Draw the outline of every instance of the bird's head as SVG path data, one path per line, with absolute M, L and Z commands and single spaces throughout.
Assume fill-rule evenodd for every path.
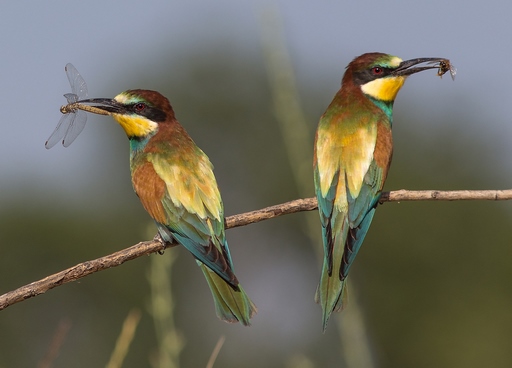
M 448 60 L 441 58 L 420 58 L 404 61 L 398 57 L 387 54 L 374 52 L 376 53 L 366 53 L 356 58 L 348 65 L 342 81 L 342 86 L 360 88 L 363 93 L 368 96 L 377 100 L 385 102 L 393 102 L 398 92 L 409 75 L 425 70 L 432 69 L 438 69 L 438 76 L 442 73 L 446 72 L 445 67 L 440 64 Z M 423 63 L 429 63 L 428 65 L 417 67 L 412 67 Z
M 119 94 L 112 99 L 98 98 L 79 101 L 81 103 L 86 103 L 95 108 L 106 112 L 114 118 L 122 127 L 130 139 L 135 138 L 143 138 L 157 131 L 159 124 L 161 124 L 175 120 L 174 112 L 167 98 L 155 91 L 135 89 L 123 92 Z

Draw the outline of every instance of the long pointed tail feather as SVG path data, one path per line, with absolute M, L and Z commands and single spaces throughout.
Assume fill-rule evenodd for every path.
M 242 285 L 238 285 L 240 291 L 235 291 L 229 284 L 203 264 L 198 262 L 210 288 L 213 297 L 217 315 L 220 319 L 230 323 L 234 323 L 239 322 L 246 326 L 250 326 L 250 320 L 257 312 L 257 308 L 249 298 L 241 286 Z
M 332 275 L 329 275 L 327 262 L 324 260 L 320 282 L 317 289 L 315 297 L 315 301 L 321 305 L 322 309 L 322 323 L 324 333 L 329 319 L 332 312 L 338 312 L 344 309 L 348 300 L 348 294 L 346 286 L 346 279 L 340 280 L 338 273 L 333 272 Z
M 337 229 L 338 234 L 330 246 L 331 252 L 325 252 L 321 276 L 315 298 L 316 302 L 321 305 L 323 317 L 323 331 L 325 332 L 330 315 L 334 311 L 340 311 L 346 306 L 347 302 L 345 287 L 346 283 L 345 277 L 342 279 L 340 271 L 342 266 L 344 253 L 344 246 L 348 233 L 348 225 L 343 219 L 341 223 L 341 229 Z M 324 236 L 324 242 L 328 244 L 331 235 L 327 233 Z

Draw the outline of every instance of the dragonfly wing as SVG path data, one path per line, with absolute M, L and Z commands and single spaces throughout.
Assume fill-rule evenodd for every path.
M 84 128 L 88 117 L 84 111 L 68 108 L 60 111 L 69 112 L 69 113 L 62 116 L 57 126 L 45 144 L 45 148 L 49 149 L 54 146 L 57 142 L 62 141 L 63 146 L 67 147 L 74 141 Z M 88 94 L 87 86 L 84 80 L 75 67 L 70 62 L 64 67 L 71 87 L 72 93 L 67 93 L 63 96 L 67 99 L 69 105 L 77 102 L 78 100 L 87 98 Z
M 87 86 L 85 81 L 74 66 L 70 63 L 68 63 L 65 68 L 66 73 L 71 87 L 72 92 L 77 95 L 79 99 L 84 99 L 88 97 L 88 91 Z
M 70 104 L 78 102 L 78 96 L 76 94 L 72 93 L 68 93 L 64 94 L 64 96 L 67 100 L 68 104 Z
M 63 144 L 64 147 L 68 147 L 77 137 L 81 133 L 85 126 L 87 119 L 87 114 L 81 110 L 77 110 L 76 113 L 68 114 L 69 115 L 73 115 L 74 119 L 70 123 L 65 133 Z
M 51 148 L 65 137 L 70 125 L 75 117 L 75 113 L 69 113 L 71 114 L 66 114 L 62 116 L 57 125 L 55 129 L 52 133 L 48 139 L 45 144 L 46 150 Z

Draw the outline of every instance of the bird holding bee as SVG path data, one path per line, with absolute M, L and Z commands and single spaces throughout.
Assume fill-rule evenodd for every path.
M 321 276 L 315 299 L 321 306 L 323 315 L 322 324 L 325 332 L 328 320 L 332 312 L 342 310 L 346 303 L 346 278 L 371 224 L 390 166 L 393 149 L 392 132 L 393 114 L 393 102 L 408 76 L 426 70 L 437 68 L 439 77 L 449 71 L 454 78 L 455 70 L 449 60 L 441 58 L 421 58 L 404 61 L 398 57 L 382 53 L 368 53 L 355 58 L 347 67 L 342 80 L 342 86 L 320 119 L 316 135 L 314 150 L 314 180 L 322 231 L 324 254 Z M 417 66 L 423 63 L 431 63 L 426 66 Z

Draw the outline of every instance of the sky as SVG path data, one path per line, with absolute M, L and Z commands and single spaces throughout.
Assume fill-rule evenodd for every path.
M 397 107 L 420 100 L 430 101 L 418 107 L 427 111 L 435 107 L 444 112 L 462 108 L 470 119 L 466 139 L 476 139 L 498 148 L 494 160 L 508 171 L 512 170 L 512 163 L 504 159 L 512 154 L 508 137 L 512 136 L 508 103 L 512 75 L 506 72 L 506 61 L 511 59 L 512 48 L 506 46 L 511 34 L 509 18 L 512 5 L 506 1 L 491 1 L 484 3 L 473 1 L 436 1 L 407 5 L 399 1 L 378 2 L 374 1 L 343 2 L 339 1 L 234 1 L 224 0 L 212 2 L 152 1 L 143 3 L 130 1 L 120 2 L 75 2 L 61 1 L 25 3 L 11 2 L 4 4 L 0 16 L 1 48 L 0 71 L 2 112 L 1 125 L 5 140 L 0 147 L 1 186 L 3 194 L 16 189 L 20 180 L 36 180 L 44 187 L 62 186 L 63 180 L 78 189 L 89 174 L 91 146 L 86 135 L 101 134 L 100 117 L 91 117 L 85 131 L 70 148 L 55 147 L 48 152 L 43 146 L 60 117 L 59 107 L 65 101 L 62 95 L 70 90 L 64 71 L 65 63 L 72 62 L 85 78 L 91 97 L 112 97 L 124 89 L 139 87 L 124 84 L 120 76 L 135 72 L 140 80 L 148 75 L 146 88 L 150 88 L 156 77 L 149 72 L 162 67 L 152 53 L 155 48 L 166 48 L 171 53 L 197 52 L 198 45 L 228 40 L 238 45 L 242 53 L 257 53 L 260 46 L 261 15 L 270 10 L 280 14 L 284 34 L 299 84 L 304 89 L 313 81 L 325 85 L 326 96 L 337 89 L 345 66 L 353 57 L 368 51 L 383 51 L 405 58 L 426 57 L 447 57 L 458 69 L 456 83 L 445 77 L 441 82 L 422 74 L 409 83 L 399 97 Z M 426 135 L 448 123 L 447 116 L 438 116 L 433 112 L 433 126 L 423 127 Z M 83 169 L 81 174 L 68 175 L 74 164 Z

